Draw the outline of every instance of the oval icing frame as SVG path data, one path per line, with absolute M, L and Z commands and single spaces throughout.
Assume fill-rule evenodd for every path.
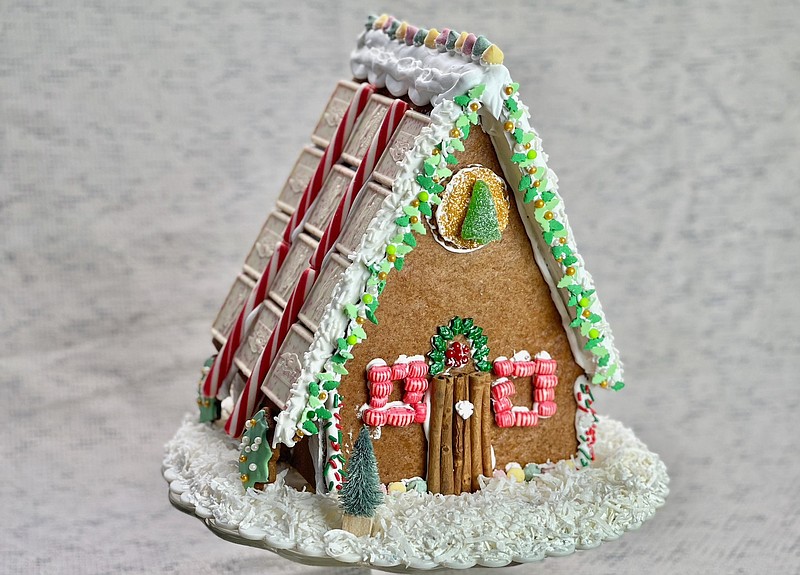
M 444 209 L 453 192 L 454 182 L 459 175 L 463 174 L 467 174 L 478 169 L 490 171 L 494 177 L 503 186 L 503 196 L 506 206 L 506 212 L 510 211 L 510 203 L 508 187 L 506 183 L 505 179 L 489 168 L 481 164 L 471 164 L 460 169 L 449 177 L 443 193 L 441 203 L 434 208 L 432 216 L 426 216 L 426 219 L 432 232 L 432 236 L 437 243 L 447 250 L 454 253 L 468 253 L 476 251 L 485 247 L 490 244 L 480 244 L 475 247 L 461 247 L 454 245 L 454 241 L 444 237 L 442 233 L 438 222 L 440 211 Z M 501 235 L 508 226 L 508 217 L 504 226 L 500 228 Z

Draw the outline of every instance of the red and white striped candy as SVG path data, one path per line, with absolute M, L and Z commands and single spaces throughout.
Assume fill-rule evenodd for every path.
M 425 392 L 428 388 L 428 383 L 427 379 L 420 377 L 408 377 L 405 381 L 404 388 L 406 392 Z
M 334 164 L 338 162 L 345 144 L 352 132 L 357 119 L 366 106 L 369 96 L 374 92 L 375 87 L 366 82 L 360 84 L 335 133 L 325 151 L 315 172 L 305 189 L 300 202 L 290 220 L 284 233 L 284 241 L 291 243 L 295 231 L 304 219 L 310 207 L 316 199 L 324 181 L 330 172 Z
M 514 411 L 514 425 L 522 427 L 532 427 L 538 425 L 538 413 L 531 411 Z
M 387 410 L 387 419 L 386 421 L 387 425 L 395 427 L 403 427 L 409 425 L 414 421 L 415 415 L 415 411 L 404 407 L 394 407 Z
M 537 388 L 554 388 L 558 383 L 558 377 L 555 375 L 537 375 L 535 379 L 534 386 Z
M 539 416 L 544 418 L 553 416 L 557 410 L 557 406 L 555 402 L 551 401 L 546 402 L 538 403 L 538 412 Z
M 495 413 L 499 413 L 512 410 L 513 405 L 510 399 L 506 397 L 504 397 L 493 401 L 493 406 Z
M 226 433 L 234 437 L 238 437 L 243 433 L 245 424 L 260 407 L 264 400 L 264 394 L 261 388 L 280 347 L 293 324 L 297 321 L 298 314 L 315 281 L 316 274 L 313 269 L 307 268 L 303 273 L 295 286 L 276 327 L 270 335 L 264 348 L 261 352 L 225 426 Z
M 367 378 L 370 383 L 384 383 L 392 381 L 392 370 L 389 366 L 383 365 L 372 365 L 367 372 Z
M 547 402 L 554 401 L 555 397 L 555 388 L 542 388 L 536 387 L 534 391 L 534 400 L 537 402 Z
M 387 412 L 383 410 L 368 409 L 363 412 L 362 417 L 365 424 L 371 427 L 378 427 L 386 424 L 387 420 Z
M 408 107 L 406 103 L 401 100 L 394 100 L 388 109 L 381 124 L 363 158 L 353 178 L 341 199 L 338 206 L 324 232 L 316 250 L 311 259 L 311 266 L 319 270 L 326 255 L 334 245 L 338 239 L 345 222 L 358 195 L 374 170 L 376 164 L 382 155 Z
M 406 362 L 399 363 L 395 363 L 392 367 L 392 380 L 397 381 L 405 379 L 408 375 L 409 371 L 409 364 Z
M 369 401 L 369 405 L 373 408 L 381 408 L 385 406 L 388 402 L 388 396 L 371 396 Z
M 535 365 L 533 361 L 515 361 L 514 364 L 514 369 L 513 373 L 514 377 L 530 377 L 534 375 Z
M 555 359 L 549 359 L 537 358 L 534 360 L 535 366 L 535 373 L 541 375 L 552 375 L 556 373 L 557 363 Z
M 491 395 L 492 399 L 498 400 L 502 398 L 506 398 L 515 395 L 515 391 L 516 391 L 514 383 L 510 380 L 506 378 L 501 378 L 492 383 L 491 390 Z
M 497 358 L 493 363 L 493 371 L 497 376 L 504 377 L 508 377 L 512 375 L 514 367 L 514 362 L 506 358 Z
M 425 377 L 428 373 L 428 366 L 426 362 L 417 360 L 410 362 L 409 367 L 408 377 L 418 378 Z
M 515 420 L 515 416 L 513 412 L 509 411 L 503 411 L 505 412 L 495 413 L 495 421 L 499 427 L 504 428 L 513 427 Z
M 216 357 L 204 382 L 202 392 L 205 397 L 216 397 L 223 383 L 228 375 L 233 364 L 233 358 L 246 332 L 246 319 L 255 308 L 263 302 L 272 281 L 288 252 L 288 245 L 282 242 L 276 245 L 276 250 L 272 255 L 263 274 L 251 291 L 243 307 L 240 311 L 232 327 L 225 343 Z
M 421 402 L 414 404 L 415 415 L 414 420 L 415 423 L 424 423 L 427 417 L 427 403 Z
M 408 404 L 415 404 L 421 402 L 424 398 L 424 392 L 406 392 L 403 397 L 403 401 Z
M 388 397 L 391 393 L 393 389 L 393 384 L 390 380 L 389 382 L 374 382 L 370 383 L 370 391 L 372 397 Z

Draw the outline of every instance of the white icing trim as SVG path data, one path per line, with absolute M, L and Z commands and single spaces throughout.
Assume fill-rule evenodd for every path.
M 387 363 L 384 359 L 380 358 L 374 358 L 367 363 L 366 367 L 366 371 L 369 371 L 372 367 L 379 366 L 387 366 Z
M 407 94 L 414 105 L 423 106 L 429 104 L 435 106 L 465 92 L 480 83 L 502 85 L 511 82 L 508 70 L 502 65 L 484 66 L 460 54 L 434 51 L 424 46 L 407 45 L 393 40 L 381 30 L 367 30 L 360 36 L 357 48 L 351 54 L 351 70 L 356 78 L 365 79 L 379 88 L 385 87 L 396 98 Z M 495 107 L 491 110 L 496 116 L 501 108 Z M 494 105 L 502 105 L 502 99 Z

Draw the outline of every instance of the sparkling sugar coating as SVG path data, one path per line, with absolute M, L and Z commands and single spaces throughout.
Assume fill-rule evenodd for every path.
M 509 221 L 509 202 L 504 181 L 490 169 L 480 166 L 470 166 L 459 171 L 453 176 L 447 186 L 435 215 L 437 227 L 443 239 L 460 249 L 475 249 L 481 247 L 481 242 L 462 238 L 462 231 L 473 194 L 473 188 L 478 180 L 483 181 L 491 192 L 491 196 L 494 201 L 498 230 L 501 234 L 506 228 Z
M 460 234 L 465 240 L 474 241 L 484 245 L 501 239 L 501 234 L 499 230 L 497 215 L 495 204 L 487 184 L 482 180 L 477 180 L 474 185 L 472 195 Z

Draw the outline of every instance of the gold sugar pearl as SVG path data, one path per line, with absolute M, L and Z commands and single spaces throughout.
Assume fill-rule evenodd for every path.
M 450 132 L 450 137 L 453 138 L 458 138 L 461 136 L 461 132 L 456 128 L 453 128 Z
M 436 183 L 438 183 L 440 179 L 439 176 L 435 175 L 432 178 L 432 180 Z M 419 203 L 417 200 L 417 205 L 413 207 L 417 207 L 419 204 Z M 413 206 L 413 202 L 412 200 L 412 204 Z
M 531 166 L 527 168 L 527 172 L 532 175 L 536 173 L 537 169 L 537 167 L 535 166 Z
M 534 203 L 534 207 L 538 209 L 540 209 L 544 207 L 545 203 L 542 199 L 537 199 Z
M 359 325 L 363 325 L 365 321 L 365 318 L 358 316 L 355 321 Z
M 582 312 L 582 316 L 585 318 L 589 318 L 591 315 L 591 311 L 587 309 L 586 309 Z
M 247 456 L 243 455 L 242 454 L 239 458 L 239 460 L 242 464 L 243 463 L 247 461 Z
M 504 130 L 508 132 L 512 132 L 513 131 L 515 127 L 513 122 L 509 121 L 508 121 L 504 123 Z
M 438 148 L 434 148 L 432 151 L 432 155 L 434 156 L 439 155 L 440 152 Z
M 198 398 L 197 399 L 197 403 L 198 405 L 202 405 L 202 399 Z
M 411 201 L 411 206 L 415 208 L 419 207 L 420 203 L 418 199 L 415 199 Z
M 389 275 L 385 272 L 379 272 L 378 277 L 379 280 L 381 281 L 385 281 L 388 276 Z
M 551 220 L 554 218 L 554 214 L 550 211 L 546 211 L 548 212 L 545 212 L 544 217 L 546 220 Z
M 479 108 L 479 104 L 475 102 L 474 102 L 470 105 L 470 109 L 474 112 L 477 112 Z
M 514 91 L 514 88 L 511 86 L 506 86 L 504 90 L 505 94 L 509 96 L 513 95 Z
M 606 381 L 604 381 L 599 384 L 601 388 L 607 388 L 608 386 L 608 382 Z
M 562 237 L 558 239 L 559 243 L 563 245 L 567 243 L 567 239 L 566 237 Z
M 531 146 L 530 142 L 523 144 L 524 149 L 526 149 L 526 150 L 531 148 Z
M 567 267 L 565 271 L 566 275 L 571 276 L 575 275 L 576 271 L 574 267 L 570 266 L 568 267 Z
M 387 256 L 387 261 L 391 262 L 389 263 L 394 263 L 396 260 L 396 255 L 392 254 L 388 255 Z
M 559 256 L 561 257 L 558 257 L 556 261 L 560 263 L 564 261 L 564 256 Z
M 241 481 L 244 483 L 246 483 L 249 479 L 249 478 L 248 474 L 242 474 L 240 477 Z
M 409 220 L 411 224 L 415 224 L 419 222 L 419 218 L 416 216 L 411 216 Z
M 209 400 L 204 400 L 203 402 L 203 406 L 206 407 L 210 407 L 211 405 L 211 401 Z
M 533 186 L 537 188 L 540 187 L 541 183 L 541 180 L 536 180 L 533 182 Z

